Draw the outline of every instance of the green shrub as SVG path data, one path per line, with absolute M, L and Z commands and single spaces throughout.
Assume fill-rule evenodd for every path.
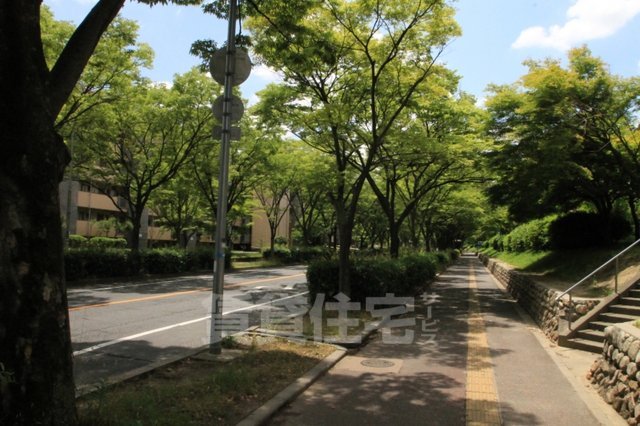
M 431 253 L 419 254 L 411 255 L 399 258 L 404 268 L 404 276 L 401 282 L 397 283 L 399 293 L 403 295 L 407 295 L 418 290 L 422 290 L 426 284 L 435 278 L 438 269 L 438 257 Z
M 273 254 L 269 247 L 262 250 L 263 257 L 266 259 L 276 259 L 281 261 L 286 262 L 290 259 L 291 255 L 291 251 L 285 246 L 280 245 L 274 246 Z
M 292 248 L 290 252 L 290 256 L 289 261 L 296 263 L 306 263 L 318 259 L 329 259 L 333 254 L 333 250 L 327 247 L 323 246 L 304 246 Z
M 504 251 L 504 246 L 503 241 L 504 237 L 500 234 L 498 234 L 490 238 L 484 243 L 484 247 L 486 248 L 490 248 L 497 251 Z
M 561 249 L 571 249 L 603 246 L 609 244 L 629 235 L 631 231 L 629 223 L 622 217 L 618 215 L 612 215 L 607 222 L 600 216 L 594 213 L 580 211 L 570 213 L 559 218 L 550 226 L 550 236 L 551 244 L 554 248 Z
M 287 238 L 282 236 L 276 236 L 274 240 L 275 245 L 286 245 L 288 242 Z
M 87 238 L 83 236 L 75 234 L 71 234 L 68 238 L 68 243 L 69 247 L 74 248 L 85 246 L 87 242 Z
M 214 250 L 213 246 L 199 246 L 186 252 L 185 264 L 186 270 L 213 270 L 214 258 Z M 227 268 L 227 259 L 230 264 L 230 251 L 225 259 L 225 268 Z
M 70 248 L 65 251 L 65 267 L 66 279 L 69 281 L 92 277 L 117 277 L 130 275 L 136 272 L 133 267 L 129 258 L 129 249 L 121 249 L 109 248 L 105 249 L 91 248 Z
M 450 262 L 451 260 L 447 252 L 439 251 L 438 251 L 434 253 L 436 257 L 436 261 L 438 266 L 447 266 Z
M 127 247 L 127 242 L 125 238 L 98 237 L 91 237 L 87 242 L 87 246 L 91 247 L 100 248 L 123 248 Z
M 413 297 L 423 292 L 428 284 L 435 276 L 438 265 L 438 260 L 444 258 L 433 253 L 409 255 L 398 259 L 380 258 L 354 258 L 350 263 L 351 300 L 356 302 L 365 303 L 367 297 L 382 297 L 389 293 L 399 296 L 408 296 Z M 318 294 L 325 294 L 328 299 L 338 293 L 339 264 L 337 259 L 324 259 L 312 262 L 307 269 L 307 279 L 312 302 Z
M 159 249 L 154 249 L 141 251 L 140 253 L 143 269 L 148 273 L 153 274 L 172 273 L 183 272 L 187 270 L 187 255 L 185 251 L 167 248 L 161 248 Z
M 386 253 L 383 249 L 379 248 L 364 248 L 362 249 L 358 249 L 352 252 L 353 256 L 357 258 L 362 258 L 373 257 L 382 256 Z
M 547 250 L 550 246 L 550 226 L 557 216 L 551 215 L 544 218 L 530 221 L 520 225 L 515 228 L 507 235 L 502 240 L 502 251 L 521 252 L 529 250 L 536 251 Z M 499 249 L 494 246 L 494 249 Z

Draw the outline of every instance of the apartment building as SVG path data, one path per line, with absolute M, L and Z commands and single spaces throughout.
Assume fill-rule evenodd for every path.
M 109 197 L 87 182 L 71 180 L 65 180 L 59 186 L 59 190 L 61 214 L 65 235 L 77 234 L 87 237 L 102 236 L 115 237 L 124 235 L 120 233 L 115 225 L 117 219 L 121 214 L 120 210 L 114 205 L 114 201 L 120 203 L 121 208 L 126 209 L 126 202 L 114 192 Z M 251 217 L 243 220 L 238 227 L 243 232 L 234 232 L 234 248 L 241 249 L 258 249 L 269 246 L 269 226 L 265 213 L 256 208 Z M 145 209 L 141 220 L 140 237 L 140 248 L 150 247 L 173 246 L 176 242 L 170 231 L 155 225 L 156 217 L 151 210 Z M 288 210 L 277 229 L 277 235 L 291 241 L 291 231 L 292 221 Z M 209 235 L 201 235 L 188 243 L 192 246 L 198 244 L 213 244 L 213 237 Z

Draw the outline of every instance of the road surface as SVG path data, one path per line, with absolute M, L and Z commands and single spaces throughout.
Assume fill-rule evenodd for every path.
M 93 385 L 107 379 L 193 350 L 209 343 L 211 302 L 212 273 L 192 276 L 133 283 L 124 282 L 95 288 L 69 289 L 68 294 L 76 386 Z M 306 307 L 307 291 L 304 265 L 290 267 L 247 270 L 226 275 L 223 305 L 224 320 L 221 326 L 225 335 L 274 318 L 276 312 L 285 312 Z M 274 311 L 273 305 L 280 306 Z

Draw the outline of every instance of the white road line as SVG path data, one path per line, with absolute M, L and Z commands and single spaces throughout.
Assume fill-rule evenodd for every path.
M 207 315 L 207 316 L 179 323 L 151 330 L 124 337 L 96 345 L 73 352 L 73 357 L 81 355 L 122 342 L 132 340 L 149 335 L 184 326 L 211 319 L 211 315 Z M 285 300 L 305 295 L 306 295 L 310 292 L 304 292 L 263 303 L 249 306 L 229 311 L 223 313 L 223 316 L 234 313 L 244 311 L 253 310 L 260 307 L 273 304 L 276 302 Z

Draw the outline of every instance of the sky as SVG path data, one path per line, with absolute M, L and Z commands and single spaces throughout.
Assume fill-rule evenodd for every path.
M 522 62 L 528 59 L 540 60 L 548 57 L 564 60 L 568 49 L 586 44 L 593 53 L 609 64 L 611 73 L 627 77 L 640 75 L 640 0 L 458 0 L 450 3 L 457 9 L 456 19 L 461 27 L 463 35 L 450 42 L 440 60 L 461 76 L 460 89 L 473 94 L 482 104 L 487 84 L 512 84 L 527 71 Z M 125 17 L 139 22 L 139 41 L 149 44 L 155 52 L 154 68 L 143 73 L 154 81 L 170 82 L 175 74 L 185 72 L 198 63 L 198 59 L 188 54 L 192 41 L 199 39 L 212 39 L 221 44 L 226 40 L 227 23 L 202 13 L 200 7 L 188 6 L 159 5 L 152 7 L 128 1 L 120 13 Z M 95 0 L 43 0 L 52 9 L 56 19 L 79 23 L 94 4 Z M 262 65 L 255 65 L 249 79 L 239 87 L 251 104 L 257 100 L 255 93 L 270 82 L 278 80 L 278 74 Z

